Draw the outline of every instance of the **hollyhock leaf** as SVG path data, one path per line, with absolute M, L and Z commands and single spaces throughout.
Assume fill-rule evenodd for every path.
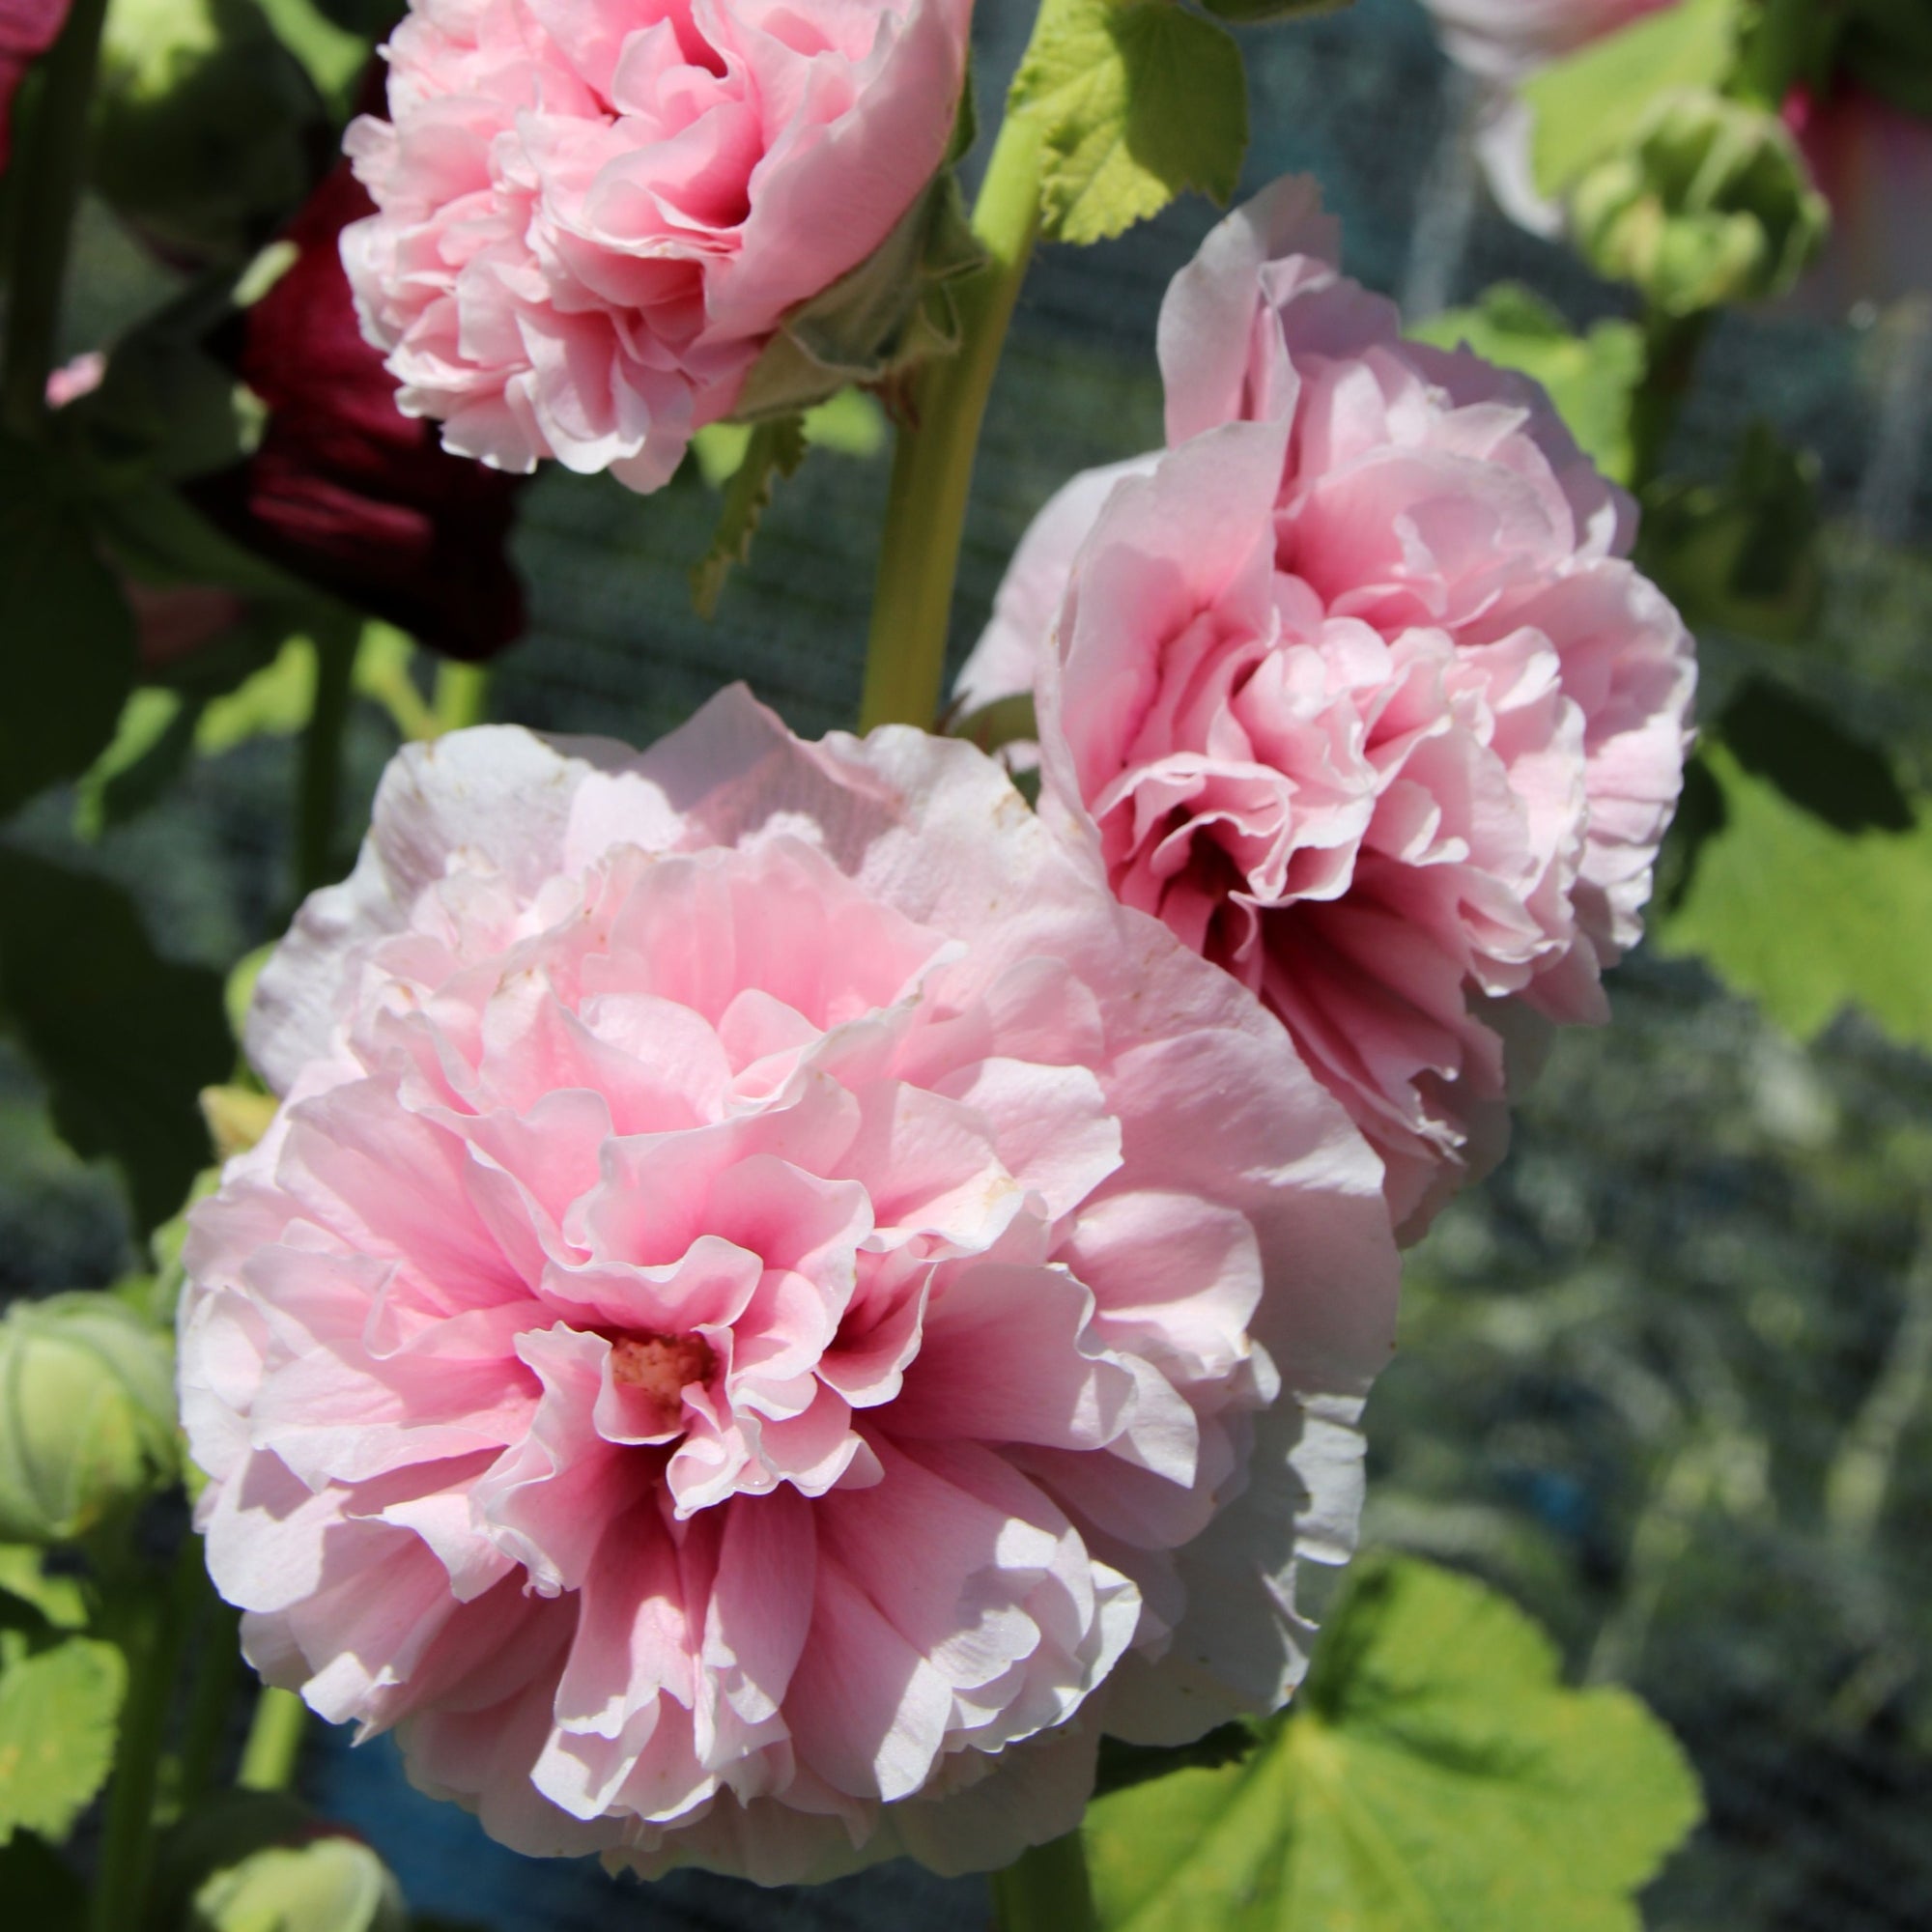
M 122 592 L 95 552 L 86 523 L 67 500 L 45 456 L 14 440 L 0 438 L 0 634 L 7 641 L 0 658 L 0 816 L 53 782 L 82 773 L 113 738 L 136 662 L 133 621 Z
M 77 836 L 92 843 L 105 831 L 137 815 L 162 795 L 191 758 L 198 705 L 187 702 L 175 691 L 141 685 L 128 696 L 113 741 L 82 777 L 76 788 L 74 827 Z
M 371 39 L 338 23 L 314 0 L 260 0 L 261 10 L 278 40 L 300 63 L 319 93 L 337 114 L 346 113 L 353 103 L 357 85 L 369 62 Z M 393 16 L 395 8 L 384 10 Z
M 1825 587 L 1820 547 L 1819 461 L 1814 453 L 1785 446 L 1767 424 L 1754 423 L 1748 431 L 1728 479 L 1718 485 L 1667 478 L 1647 494 L 1638 554 L 1694 629 L 1719 628 L 1782 642 L 1804 643 L 1814 639 Z
M 689 574 L 694 604 L 700 616 L 711 618 L 732 567 L 748 560 L 754 535 L 780 477 L 793 475 L 804 460 L 807 446 L 801 419 L 794 416 L 759 424 L 753 431 L 735 473 L 725 488 L 720 519 L 709 549 Z
M 1224 205 L 1235 191 L 1247 140 L 1245 83 L 1239 48 L 1222 29 L 1163 0 L 1054 0 L 1013 82 L 1009 110 L 1036 118 L 1045 150 L 1042 171 L 1042 231 L 1048 238 L 1081 244 L 1108 239 L 1152 215 L 1186 189 L 1199 189 Z
M 45 1553 L 40 1548 L 23 1544 L 0 1544 L 0 1595 L 26 1611 L 38 1628 L 69 1632 L 83 1630 L 88 1620 L 86 1594 L 80 1581 L 71 1575 L 49 1572 Z
M 310 185 L 318 143 L 327 141 L 322 102 L 301 65 L 272 30 L 261 8 L 225 5 L 221 0 L 112 0 L 102 37 L 90 161 L 93 184 L 119 213 L 172 253 L 202 261 L 236 260 L 255 247 Z
M 1630 143 L 1657 97 L 1679 88 L 1721 88 L 1737 56 L 1739 0 L 1685 0 L 1648 15 L 1528 77 L 1520 93 L 1536 118 L 1531 160 L 1538 188 L 1548 197 L 1560 197 L 1589 165 Z
M 14 1652 L 0 1669 L 0 1845 L 23 1829 L 53 1840 L 62 1839 L 103 1784 L 111 1768 L 118 1717 L 125 1689 L 126 1671 L 121 1652 L 112 1644 L 74 1636 L 39 1653 Z
M 1613 318 L 1599 322 L 1584 334 L 1574 333 L 1557 309 L 1520 284 L 1505 283 L 1489 288 L 1472 307 L 1445 311 L 1408 328 L 1410 338 L 1447 349 L 1463 346 L 1490 362 L 1520 371 L 1543 385 L 1582 449 L 1605 474 L 1621 483 L 1630 481 L 1632 459 L 1629 420 L 1631 399 L 1645 371 L 1642 331 L 1636 325 Z
M 89 1900 L 83 1883 L 50 1846 L 31 1832 L 19 1831 L 0 1850 L 0 1897 L 4 1897 L 14 1922 L 41 1932 L 83 1932 Z
M 1837 777 L 1812 774 L 1800 785 L 1747 716 L 1744 744 L 1732 744 L 1722 724 L 1706 740 L 1697 761 L 1716 807 L 1657 925 L 1657 945 L 1666 956 L 1700 955 L 1728 985 L 1756 999 L 1770 1016 L 1801 1040 L 1814 1038 L 1844 1008 L 1856 1006 L 1902 1041 L 1932 1046 L 1932 986 L 1918 963 L 1932 939 L 1932 815 L 1923 797 L 1908 797 L 1909 821 L 1898 825 L 1896 786 L 1883 767 L 1861 760 L 1840 734 L 1820 729 L 1811 740 Z
M 1117 1932 L 1253 1932 L 1315 1925 L 1345 1932 L 1639 1932 L 1634 1895 L 1700 1817 L 1694 1775 L 1673 1738 L 1634 1696 L 1618 1689 L 1567 1690 L 1549 1638 L 1504 1599 L 1476 1582 L 1415 1560 L 1382 1561 L 1365 1568 L 1328 1630 L 1295 1705 L 1252 1757 L 1217 1770 L 1191 1770 L 1096 1802 L 1085 1826 L 1101 1924 Z
M 204 968 L 164 961 L 156 954 L 133 905 L 117 887 L 17 852 L 0 852 L 0 1006 L 50 1089 L 55 1125 L 77 1153 L 114 1158 L 127 1179 L 138 1222 L 146 1230 L 173 1213 L 208 1153 L 197 1104 L 199 1090 L 228 1076 L 234 1053 L 222 1012 L 219 976 Z

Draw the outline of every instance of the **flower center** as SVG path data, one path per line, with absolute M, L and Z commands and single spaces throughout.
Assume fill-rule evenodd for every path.
M 675 1421 L 680 1411 L 682 1391 L 688 1384 L 707 1382 L 717 1366 L 712 1350 L 700 1336 L 646 1333 L 621 1336 L 611 1344 L 611 1372 L 615 1383 L 638 1390 L 661 1412 L 667 1427 Z

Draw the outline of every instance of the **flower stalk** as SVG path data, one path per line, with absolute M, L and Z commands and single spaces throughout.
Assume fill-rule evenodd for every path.
M 85 172 L 89 113 L 108 0 L 74 0 L 64 29 L 43 62 L 43 86 L 15 165 L 19 172 L 9 267 L 4 365 L 0 365 L 0 420 L 17 437 L 37 438 L 46 417 L 45 385 L 54 358 L 72 224 Z
M 984 412 L 1013 310 L 1038 231 L 1040 135 L 1032 116 L 1009 114 L 1003 122 L 974 211 L 972 227 L 989 261 L 960 284 L 955 298 L 962 338 L 956 354 L 930 363 L 914 384 L 910 416 L 898 434 L 873 603 L 860 718 L 862 731 L 889 722 L 930 726 L 940 707 L 951 611 L 972 477 Z
M 117 1641 L 127 1662 L 128 1688 L 122 1711 L 97 1875 L 90 1905 L 89 1932 L 123 1932 L 143 1922 L 152 1860 L 160 1765 L 184 1637 L 203 1590 L 201 1539 L 185 1536 L 166 1588 L 124 1587 L 113 1590 L 106 1633 Z
M 284 1791 L 293 1785 L 308 1714 L 300 1698 L 293 1691 L 269 1686 L 262 1690 L 254 1711 L 236 1781 L 239 1788 L 256 1791 Z
M 991 1885 L 999 1932 L 1096 1932 L 1098 1927 L 1082 1836 L 1078 1831 L 1027 1851 L 1011 1865 L 992 1876 Z
M 303 738 L 298 784 L 295 864 L 297 897 L 302 897 L 334 878 L 334 838 L 340 812 L 344 745 L 353 695 L 354 672 L 360 627 L 351 616 L 330 614 L 316 623 L 316 678 L 311 713 Z

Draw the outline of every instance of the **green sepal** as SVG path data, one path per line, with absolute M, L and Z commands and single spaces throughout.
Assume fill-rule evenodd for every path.
M 401 1932 L 409 1922 L 396 1883 L 372 1850 L 285 1792 L 229 1790 L 206 1800 L 176 1824 L 159 1844 L 145 1932 Z
M 756 422 L 799 414 L 849 385 L 881 385 L 934 355 L 951 354 L 958 347 L 959 327 L 951 287 L 981 265 L 985 255 L 973 236 L 955 176 L 944 169 L 914 203 L 872 255 L 819 295 L 793 309 L 750 372 L 732 412 L 734 421 Z
M 1815 187 L 1790 131 L 1776 113 L 1704 90 L 1689 89 L 1660 97 L 1634 130 L 1630 146 L 1593 165 L 1574 183 L 1569 201 L 1570 225 L 1579 249 L 1599 273 L 1634 283 L 1656 311 L 1678 318 L 1732 302 L 1767 299 L 1787 294 L 1822 246 L 1830 224 L 1830 209 Z
M 14 1302 L 0 1321 L 0 1538 L 11 1544 L 45 1546 L 75 1542 L 119 1520 L 172 1480 L 180 1467 L 171 1350 L 163 1334 L 112 1294 L 96 1290 Z
M 1248 135 L 1245 82 L 1239 47 L 1222 28 L 1165 0 L 1048 0 L 1009 94 L 1009 112 L 1036 122 L 1041 142 L 1041 233 L 1049 240 L 1084 244 L 1109 239 L 1156 213 L 1182 191 L 1198 189 L 1224 206 L 1236 190 Z
M 800 417 L 791 416 L 758 423 L 738 469 L 725 488 L 718 525 L 708 551 L 690 573 L 691 593 L 697 612 L 707 619 L 713 615 L 731 569 L 749 559 L 753 540 L 780 477 L 794 474 L 808 450 Z

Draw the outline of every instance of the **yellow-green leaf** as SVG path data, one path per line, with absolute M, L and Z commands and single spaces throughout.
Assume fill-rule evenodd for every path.
M 61 1839 L 103 1784 L 111 1767 L 118 1716 L 125 1687 L 125 1667 L 120 1651 L 110 1644 L 74 1636 L 46 1651 L 12 1657 L 0 1672 L 0 1845 L 22 1828 L 53 1841 Z
M 1411 1559 L 1368 1565 L 1327 1635 L 1294 1709 L 1251 1757 L 1217 1770 L 1187 1771 L 1107 1797 L 1090 1808 L 1086 1831 L 1100 1919 L 1107 1932 L 1616 1932 L 1640 1929 L 1634 1896 L 1700 1815 L 1695 1779 L 1674 1740 L 1632 1694 L 1615 1689 L 1572 1691 L 1559 1683 L 1553 1645 L 1505 1599 L 1470 1580 Z
M 1628 144 L 1659 97 L 1683 88 L 1721 89 L 1738 58 L 1739 0 L 1683 0 L 1683 4 L 1663 8 L 1544 69 L 1524 82 L 1520 93 L 1536 118 L 1531 160 L 1537 187 L 1546 194 L 1559 198 L 1589 165 Z
M 1082 243 L 1108 239 L 1158 212 L 1180 192 L 1195 188 L 1225 204 L 1236 188 L 1247 138 L 1245 85 L 1239 49 L 1224 29 L 1165 0 L 1050 0 L 1013 84 L 1009 110 L 1037 120 L 1042 144 L 1042 232 L 1050 239 Z

